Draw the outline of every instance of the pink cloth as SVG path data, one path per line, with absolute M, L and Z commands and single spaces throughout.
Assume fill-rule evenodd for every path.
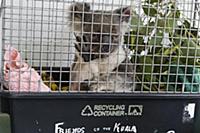
M 17 49 L 14 48 L 9 45 L 7 45 L 5 46 L 4 65 L 4 79 L 5 83 L 4 84 L 9 90 L 10 91 L 30 92 L 43 92 L 50 91 L 50 88 L 45 85 L 42 80 L 38 73 L 26 63 L 23 61 L 22 60 L 20 54 Z

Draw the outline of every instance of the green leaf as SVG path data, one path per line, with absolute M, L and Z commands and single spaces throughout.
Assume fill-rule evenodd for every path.
M 190 22 L 188 20 L 184 20 L 183 24 L 185 28 L 189 29 L 191 26 Z
M 182 63 L 183 61 L 186 65 L 187 62 L 187 65 L 194 65 L 194 63 L 196 64 L 198 59 L 200 59 L 200 46 L 195 43 L 195 41 L 191 39 L 184 39 L 182 43 L 181 49 L 182 53 Z
M 160 0 L 146 0 L 146 3 L 150 3 L 151 4 L 156 3 L 160 3 L 162 1 Z
M 157 15 L 158 13 L 157 9 L 151 6 L 145 5 L 143 7 L 144 13 L 148 16 L 149 16 L 153 17 Z
M 143 37 L 142 36 L 138 36 L 140 37 L 137 37 L 135 41 L 136 41 L 137 45 L 137 48 L 134 50 L 138 50 L 135 52 L 140 53 L 142 53 L 140 52 L 144 50 L 146 46 L 145 46 Z
M 162 18 L 164 19 L 158 19 L 157 24 L 158 27 L 163 27 L 161 28 L 165 27 L 166 23 L 166 19 Z
M 180 18 L 181 12 L 180 14 L 180 10 L 178 10 L 174 13 L 177 14 L 175 16 L 176 18 Z
M 171 48 L 167 48 L 163 53 L 165 55 L 170 55 L 177 51 L 177 50 L 181 48 L 179 47 L 181 46 L 177 45 Z
M 136 32 L 132 31 L 131 30 L 129 38 L 130 48 L 132 50 L 134 50 L 135 46 L 136 36 L 135 37 L 135 33 Z
M 133 44 L 135 43 L 136 37 L 133 35 L 131 35 L 130 39 L 130 43 Z
M 133 14 L 131 18 L 132 18 L 131 21 L 132 31 L 136 32 L 139 30 L 137 29 L 144 26 L 140 16 L 135 13 L 137 12 L 133 12 Z
M 182 50 L 184 55 L 188 55 L 187 54 L 190 56 L 200 56 L 200 46 L 199 46 L 191 39 L 184 39 L 183 41 L 182 48 L 185 50 Z
M 158 32 L 160 31 L 156 32 L 155 34 L 151 39 L 148 44 L 151 45 L 159 45 L 160 47 L 163 37 L 163 32 Z
M 166 27 L 169 33 L 173 33 L 173 31 L 177 25 L 177 20 L 174 20 L 176 19 L 172 16 L 174 15 L 170 15 L 168 19 L 167 18 L 167 22 Z
M 139 58 L 137 59 L 137 63 L 140 64 L 140 68 L 138 69 L 139 71 L 137 72 L 143 72 L 144 71 L 146 73 L 152 73 L 153 72 L 152 69 L 153 66 L 152 65 L 153 63 L 152 56 L 141 56 L 136 58 Z

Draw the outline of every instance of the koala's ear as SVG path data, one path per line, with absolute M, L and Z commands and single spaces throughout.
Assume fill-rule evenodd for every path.
M 69 8 L 69 14 L 66 16 L 68 16 L 69 24 L 74 31 L 77 32 L 81 32 L 83 27 L 83 21 L 84 23 L 86 18 L 87 20 L 88 16 L 88 15 L 90 11 L 90 5 L 89 3 L 81 2 L 76 2 L 72 4 Z
M 89 12 L 90 10 L 90 4 L 88 3 L 75 2 L 75 3 L 71 5 L 69 9 L 71 13 L 70 16 L 71 21 L 73 16 L 75 17 L 73 18 L 79 18 L 79 20 L 82 16 L 83 12 Z
M 90 11 L 90 4 L 85 2 L 77 2 L 73 3 L 70 7 L 70 11 L 79 11 L 83 12 L 84 11 Z
M 75 36 L 76 38 L 75 49 L 79 52 L 81 52 L 81 37 L 79 36 Z
M 120 8 L 119 8 L 115 10 L 114 11 L 115 14 L 119 14 L 120 18 L 121 16 L 121 21 L 126 21 L 127 23 L 130 19 L 132 12 L 131 6 L 126 6 L 128 7 Z

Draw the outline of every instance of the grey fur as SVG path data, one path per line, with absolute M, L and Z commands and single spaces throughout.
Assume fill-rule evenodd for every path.
M 74 31 L 76 38 L 77 42 L 75 45 L 77 52 L 75 56 L 75 60 L 72 67 L 71 78 L 72 81 L 79 81 L 83 82 L 87 80 L 91 81 L 92 79 L 93 83 L 88 83 L 89 90 L 96 91 L 115 90 L 120 91 L 134 89 L 133 78 L 133 65 L 128 58 L 128 51 L 123 46 L 123 36 L 127 29 L 130 19 L 130 14 L 131 12 L 130 7 L 120 8 L 113 11 L 94 11 L 90 9 L 90 5 L 87 3 L 75 3 L 70 6 L 71 12 L 69 18 L 71 22 L 71 26 Z M 83 89 L 78 83 L 72 85 L 72 90 L 76 90 Z M 130 74 L 121 74 L 127 72 Z M 104 81 L 102 83 L 96 81 Z M 108 84 L 104 83 L 108 80 Z M 125 26 L 120 24 L 125 23 Z M 128 61 L 129 66 L 126 65 Z M 116 72 L 121 73 L 117 75 Z M 125 14 L 126 16 L 122 16 Z

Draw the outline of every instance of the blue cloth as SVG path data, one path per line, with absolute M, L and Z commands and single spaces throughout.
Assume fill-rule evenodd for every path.
M 171 91 L 180 91 L 184 90 L 184 92 L 199 92 L 200 88 L 200 69 L 190 66 L 186 67 L 183 65 L 176 65 L 172 64 L 169 68 L 170 68 L 168 75 L 164 75 L 162 79 L 163 81 L 168 83 L 168 90 Z

